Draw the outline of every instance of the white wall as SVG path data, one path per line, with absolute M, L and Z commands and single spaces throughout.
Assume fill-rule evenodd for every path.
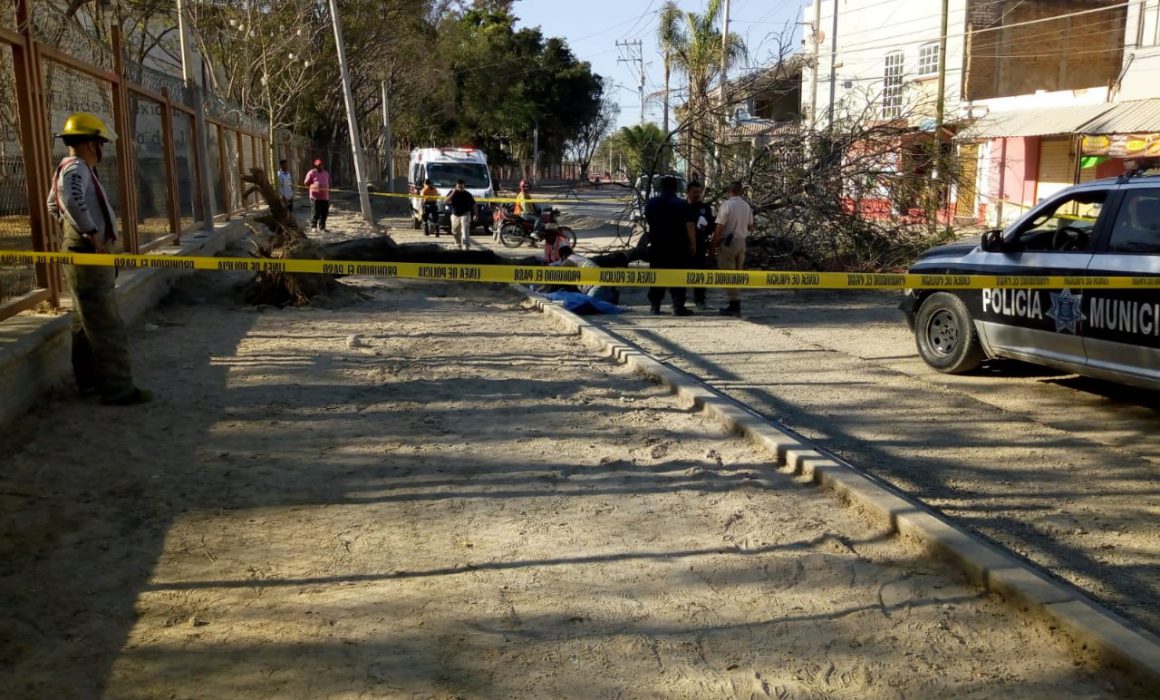
M 1113 95 L 1115 100 L 1134 100 L 1160 97 L 1160 0 L 1138 0 L 1129 7 L 1125 31 L 1124 69 L 1119 91 Z
M 917 80 L 920 46 L 939 40 L 941 27 L 941 3 L 937 0 L 837 0 L 838 19 L 836 63 L 835 114 L 840 117 L 843 113 L 860 112 L 870 100 L 877 100 L 880 106 L 886 53 L 897 50 L 903 51 L 904 83 L 904 111 L 925 96 L 930 104 L 936 91 L 936 78 Z M 816 87 L 817 128 L 825 128 L 830 97 L 830 71 L 834 0 L 814 0 L 803 7 L 802 21 L 808 24 L 815 20 L 815 2 L 820 2 L 820 33 L 822 40 L 817 46 L 818 63 L 816 71 L 807 68 L 803 76 L 802 114 L 806 116 Z M 960 98 L 965 44 L 966 0 L 951 0 L 949 4 L 945 99 L 946 115 L 957 115 Z M 802 53 L 811 57 L 815 46 L 810 27 L 805 26 Z M 929 106 L 921 112 L 931 112 Z

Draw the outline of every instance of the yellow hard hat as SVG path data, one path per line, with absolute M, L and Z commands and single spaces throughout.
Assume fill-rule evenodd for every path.
M 112 142 L 117 140 L 117 134 L 104 123 L 100 118 L 93 114 L 84 112 L 76 112 L 67 118 L 62 129 L 57 135 L 58 137 L 71 136 L 87 136 L 101 139 Z

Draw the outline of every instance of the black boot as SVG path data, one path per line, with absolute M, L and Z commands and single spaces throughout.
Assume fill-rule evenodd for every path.
M 719 309 L 719 314 L 723 316 L 740 317 L 741 315 L 741 310 L 740 301 L 730 301 L 726 307 Z

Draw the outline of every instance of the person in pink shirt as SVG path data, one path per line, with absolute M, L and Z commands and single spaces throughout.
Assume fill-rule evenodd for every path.
M 313 164 L 314 168 L 307 173 L 303 184 L 309 188 L 309 197 L 313 205 L 313 213 L 311 223 L 311 229 L 320 229 L 325 232 L 330 203 L 329 199 L 330 183 L 330 173 L 325 169 L 323 159 L 316 159 Z

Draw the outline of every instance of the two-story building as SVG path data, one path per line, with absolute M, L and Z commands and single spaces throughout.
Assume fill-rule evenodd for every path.
M 1160 148 L 1160 105 L 1160 10 L 1160 0 L 951 0 L 947 3 L 946 64 L 938 62 L 943 17 L 941 3 L 898 0 L 815 0 L 804 7 L 805 50 L 816 58 L 803 74 L 803 117 L 817 129 L 840 128 L 851 119 L 905 120 L 919 132 L 933 131 L 938 99 L 931 86 L 944 78 L 942 141 L 953 143 L 959 168 L 958 185 L 950 194 L 955 218 L 996 224 L 1011 220 L 1041 199 L 1073 183 L 1122 172 L 1122 158 Z

